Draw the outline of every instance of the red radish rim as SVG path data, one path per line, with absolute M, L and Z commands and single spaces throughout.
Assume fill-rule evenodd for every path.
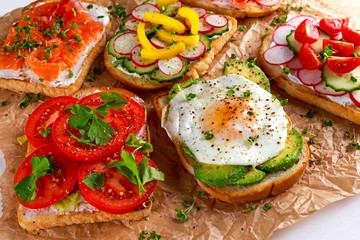
M 292 61 L 293 61 L 298 57 L 294 57 L 291 61 L 287 63 L 286 67 L 287 67 L 291 70 L 295 70 L 295 71 L 304 69 L 304 68 L 301 64 L 299 60 L 297 60 L 301 67 L 300 68 L 294 67 L 293 67 L 290 65 Z
M 176 12 L 171 15 L 172 16 L 173 16 L 177 15 L 178 11 L 183 5 L 184 4 L 180 1 L 176 2 L 177 3 L 181 4 L 180 5 Z
M 167 74 L 163 71 L 159 65 L 160 59 L 158 62 L 157 60 L 157 65 L 160 71 L 167 76 L 173 76 L 178 74 L 182 71 L 184 67 L 184 62 L 180 59 L 182 58 L 177 57 L 175 58 L 179 58 L 181 62 L 182 66 L 181 68 L 177 73 L 173 74 L 169 75 L 171 74 Z
M 133 30 L 129 28 L 126 26 L 126 22 L 131 21 L 129 20 L 133 20 L 137 21 L 137 20 L 133 18 L 130 18 L 126 20 L 124 24 L 125 24 L 126 29 L 132 32 L 136 32 L 136 30 Z
M 134 34 L 136 37 L 136 33 L 132 32 L 129 32 L 122 34 L 117 37 L 113 42 L 114 45 L 117 40 L 119 38 L 127 34 Z M 115 47 L 113 47 L 114 51 L 119 54 L 122 55 L 130 55 L 132 50 L 128 53 L 121 53 L 117 51 L 116 51 Z
M 222 15 L 218 14 L 209 14 L 211 15 L 206 15 L 208 16 L 204 17 L 205 22 L 210 26 L 214 27 L 215 28 L 220 28 L 225 27 L 228 23 L 228 19 Z M 207 19 L 210 17 L 215 17 L 213 16 L 217 16 L 226 20 L 226 23 L 225 24 L 220 26 L 218 25 L 211 24 Z
M 158 48 L 161 48 L 159 49 L 165 48 L 153 42 L 153 38 L 154 39 L 157 37 L 152 37 L 150 40 L 151 44 Z
M 150 5 L 158 10 L 158 13 L 161 13 L 160 9 L 156 6 L 150 3 L 146 3 L 142 4 L 134 8 L 131 12 L 132 18 L 133 18 L 139 21 L 144 22 L 144 20 L 139 18 L 135 16 L 134 15 L 134 11 L 141 6 L 146 5 Z
M 275 48 L 276 47 L 285 47 L 287 46 L 275 45 L 273 46 L 272 47 L 267 49 L 263 54 L 263 56 L 266 62 L 267 63 L 271 65 L 281 65 L 289 63 L 295 56 L 294 54 L 293 57 L 288 61 L 276 64 L 272 63 L 269 62 L 265 57 L 265 53 L 271 49 Z
M 204 14 L 200 15 L 199 14 L 199 18 L 201 18 L 205 16 L 207 12 L 208 11 L 204 8 L 198 7 L 191 7 L 193 10 L 198 9 L 203 10 L 201 11 L 205 11 Z
M 319 80 L 320 78 L 320 81 L 319 82 L 312 84 L 305 83 L 301 78 L 299 74 L 300 74 L 301 70 L 297 71 L 297 75 L 296 73 L 298 79 L 305 85 L 308 86 L 314 86 L 319 84 L 323 81 L 320 76 Z M 313 70 L 303 69 L 302 70 L 306 71 L 304 70 L 308 71 L 312 71 Z
M 208 33 L 214 30 L 214 27 L 211 26 L 207 24 L 204 18 L 200 18 L 199 21 L 202 19 L 203 19 L 204 23 L 208 25 L 210 28 L 209 30 L 200 30 L 200 26 L 198 32 L 199 33 Z M 189 28 L 190 30 L 190 26 L 186 26 Z M 186 21 L 185 19 L 185 23 L 186 25 Z
M 350 92 L 349 94 L 350 98 L 357 107 L 360 107 L 360 101 L 359 101 L 353 96 L 353 92 Z
M 203 42 L 199 40 L 199 43 L 201 43 L 203 47 L 203 51 L 202 54 L 199 55 L 195 57 L 189 57 L 183 56 L 180 52 L 179 56 L 185 59 L 192 60 L 193 60 L 197 59 L 201 57 L 205 54 L 206 50 L 206 46 Z
M 314 86 L 313 87 L 314 90 L 318 93 L 324 95 L 332 96 L 336 97 L 345 95 L 347 92 L 337 94 L 327 93 L 322 92 L 317 89 L 316 87 L 323 83 L 324 83 L 326 87 L 326 85 L 324 81 L 321 81 L 320 83 Z
M 270 4 L 261 3 L 261 0 L 255 0 L 258 4 L 264 6 L 269 6 L 267 7 L 272 6 L 274 6 L 278 4 L 279 4 L 280 0 L 278 0 L 274 3 Z
M 290 27 L 295 28 L 291 30 L 296 30 L 296 27 L 292 25 L 288 24 L 285 23 L 285 24 L 278 26 L 274 31 L 272 35 L 272 38 L 273 42 L 274 42 L 278 45 L 282 46 L 286 46 L 289 44 L 285 43 L 287 44 L 281 44 L 275 41 L 275 37 L 274 39 L 275 33 L 279 28 L 287 26 Z
M 317 27 L 318 25 L 318 21 L 314 18 L 310 16 L 306 15 L 298 15 L 300 16 L 296 16 L 288 20 L 285 24 L 286 24 L 290 25 L 295 26 L 289 23 L 289 22 L 297 18 L 304 17 L 308 18 L 306 19 L 311 19 L 315 24 L 316 22 Z M 305 20 L 305 19 L 306 18 L 302 19 Z M 299 22 L 300 23 L 303 21 Z M 297 27 L 296 25 L 295 27 Z
M 154 62 L 150 64 L 141 64 L 139 63 L 135 60 L 134 59 L 133 55 L 134 55 L 133 51 L 137 48 L 141 48 L 141 45 L 139 45 L 135 46 L 131 51 L 131 55 L 130 53 L 131 57 L 131 60 L 136 66 L 141 67 L 148 67 L 153 65 L 157 63 L 157 61 Z

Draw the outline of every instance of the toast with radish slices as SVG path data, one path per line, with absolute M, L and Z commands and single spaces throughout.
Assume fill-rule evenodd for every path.
M 112 26 L 106 7 L 92 1 L 46 0 L 39 0 L 25 7 L 18 23 L 10 28 L 8 35 L 1 45 L 0 50 L 0 88 L 31 93 L 39 93 L 53 97 L 64 95 L 69 95 L 79 89 L 94 61 L 106 43 L 106 31 Z
M 220 0 L 216 1 L 212 0 L 183 0 L 184 3 L 199 7 L 204 8 L 208 10 L 227 15 L 237 18 L 243 19 L 247 17 L 255 18 L 269 15 L 277 10 L 281 5 L 282 0 L 250 0 L 246 1 L 242 0 Z
M 211 13 L 202 8 L 184 7 L 181 1 L 168 1 L 163 6 L 155 0 L 149 0 L 134 8 L 131 13 L 123 21 L 118 32 L 108 42 L 104 57 L 106 67 L 112 76 L 129 87 L 140 90 L 149 90 L 167 87 L 176 82 L 180 82 L 190 78 L 197 78 L 203 76 L 216 55 L 224 46 L 235 32 L 237 28 L 237 21 L 232 17 Z
M 349 19 L 328 18 L 316 19 L 311 16 L 298 16 L 291 19 L 284 24 L 276 28 L 272 34 L 266 37 L 263 41 L 258 59 L 261 67 L 271 78 L 276 86 L 283 90 L 290 95 L 303 101 L 324 109 L 333 114 L 347 119 L 359 125 L 360 123 L 360 59 L 358 54 L 360 47 L 360 34 L 354 29 L 348 27 Z

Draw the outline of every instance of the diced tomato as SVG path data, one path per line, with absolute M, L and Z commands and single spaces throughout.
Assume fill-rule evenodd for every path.
M 360 32 L 347 26 L 348 25 L 343 25 L 342 30 L 342 35 L 345 41 L 352 43 L 354 43 L 355 46 L 360 46 Z
M 313 43 L 317 41 L 319 39 L 320 35 L 319 31 L 317 27 L 311 20 L 307 19 L 305 19 L 305 20 L 301 22 L 295 31 L 295 39 L 301 43 Z
M 335 18 L 324 18 L 320 20 L 319 24 L 320 28 L 328 34 L 332 36 L 336 35 L 341 32 L 342 27 L 343 23 L 343 19 Z
M 327 61 L 327 65 L 329 68 L 331 70 L 336 73 L 343 74 L 343 73 L 347 73 L 352 71 L 360 65 L 360 57 L 329 57 Z
M 324 65 L 321 60 L 322 59 L 319 59 L 317 55 L 318 53 L 312 48 L 310 44 L 304 43 L 300 49 L 299 54 L 299 59 L 300 63 L 304 66 L 304 68 L 311 70 L 317 69 L 323 66 Z
M 354 45 L 355 44 L 342 41 L 338 41 L 326 39 L 323 39 L 323 47 L 325 50 L 325 46 L 330 45 L 331 45 L 334 52 L 332 56 L 335 56 L 348 57 L 353 54 L 354 50 Z

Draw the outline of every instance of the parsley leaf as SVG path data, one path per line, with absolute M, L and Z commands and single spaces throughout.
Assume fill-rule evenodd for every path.
M 18 106 L 21 108 L 25 108 L 30 104 L 31 98 L 29 94 L 26 94 L 23 99 L 19 104 Z
M 186 94 L 186 99 L 187 101 L 191 101 L 192 99 L 196 98 L 197 95 L 192 93 L 188 93 L 190 94 Z
M 73 104 L 75 105 L 71 105 L 64 109 L 66 110 L 70 109 L 72 114 L 74 114 L 75 115 L 69 116 L 69 126 L 76 128 L 83 128 L 92 117 L 93 115 L 93 110 L 89 107 L 78 104 Z
M 292 73 L 291 72 L 290 68 L 286 67 L 282 69 L 284 70 L 282 71 L 286 74 Z
M 248 140 L 252 145 L 255 141 L 256 140 L 252 137 L 249 137 Z
M 102 187 L 105 181 L 105 178 L 103 173 L 93 172 L 95 173 L 88 174 L 86 178 L 82 181 L 84 183 L 90 188 L 95 191 L 95 187 L 98 191 Z
M 144 184 L 153 180 L 159 180 L 163 181 L 165 179 L 164 177 L 164 173 L 163 173 L 155 168 L 149 166 L 148 162 L 149 158 L 145 157 L 141 160 L 141 163 L 139 167 L 139 173 L 141 177 L 141 181 L 143 185 Z
M 330 44 L 325 46 L 323 51 L 322 51 L 318 54 L 318 58 L 322 59 L 322 63 L 325 63 L 326 61 L 334 52 L 332 49 L 332 47 Z
M 263 206 L 263 210 L 266 212 L 272 208 L 272 206 L 271 206 L 267 203 Z
M 139 235 L 139 240 L 143 240 L 147 238 L 147 233 L 144 231 L 142 231 Z
M 52 128 L 50 127 L 45 129 L 44 127 L 45 130 L 43 132 L 39 133 L 45 138 L 52 134 Z
M 151 143 L 147 142 L 137 138 L 136 137 L 134 133 L 131 133 L 127 138 L 124 144 L 125 145 L 140 151 L 144 153 L 148 153 L 153 151 L 153 147 Z
M 107 123 L 98 116 L 96 114 L 92 114 L 92 122 L 89 129 L 88 134 L 88 136 L 91 141 L 96 141 L 94 142 L 98 145 L 105 145 L 113 138 L 115 129 L 109 124 Z
M 249 92 L 244 92 L 243 91 L 244 97 L 248 97 L 252 94 Z
M 154 230 L 153 232 L 152 230 L 151 235 L 146 239 L 151 240 L 160 240 L 161 239 L 161 235 L 157 234 Z
M 125 106 L 128 102 L 129 101 L 125 100 L 119 92 L 108 92 L 104 93 L 99 93 L 99 95 L 102 100 L 106 105 L 115 110 L 117 110 Z M 103 115 L 104 117 L 107 115 Z M 99 109 L 101 106 L 98 108 Z

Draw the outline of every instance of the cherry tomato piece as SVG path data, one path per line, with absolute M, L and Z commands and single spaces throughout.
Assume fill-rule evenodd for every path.
M 348 57 L 353 54 L 354 50 L 354 45 L 355 44 L 351 43 L 340 41 L 331 40 L 327 39 L 323 39 L 323 49 L 325 49 L 325 46 L 330 45 L 332 46 L 332 49 L 334 52 L 332 56 L 335 56 Z
M 26 207 L 34 209 L 43 208 L 50 206 L 66 197 L 72 190 L 77 182 L 78 164 L 77 162 L 71 160 L 61 152 L 55 144 L 47 144 L 49 145 L 44 145 L 37 149 L 28 156 L 25 159 L 16 170 L 14 178 L 14 184 L 20 182 L 23 178 L 32 174 L 31 157 L 38 157 L 43 155 L 48 156 L 52 156 L 54 159 L 54 163 L 56 167 L 54 173 L 48 173 L 44 176 L 39 178 L 36 183 L 37 190 L 36 191 L 36 197 L 32 203 L 28 202 L 24 204 L 21 203 L 21 199 L 17 198 L 19 202 Z
M 342 35 L 344 40 L 348 42 L 352 43 L 356 46 L 360 46 L 360 32 L 345 25 L 343 25 L 342 30 Z
M 85 200 L 98 209 L 109 213 L 118 214 L 129 212 L 142 207 L 142 205 L 151 195 L 155 189 L 157 182 L 156 180 L 145 184 L 144 187 L 146 190 L 145 194 L 139 195 L 139 187 L 131 182 L 121 173 L 114 168 L 110 168 L 104 169 L 105 166 L 112 161 L 121 160 L 120 152 L 100 161 L 81 164 L 78 175 L 79 188 L 81 193 Z M 103 172 L 105 179 L 105 183 L 98 191 L 97 189 L 93 190 L 86 185 L 83 181 L 88 175 L 95 172 Z M 128 152 L 134 152 L 136 162 L 141 163 L 142 158 L 146 156 L 140 152 L 125 146 L 121 148 Z M 156 167 L 154 163 L 149 158 L 149 166 Z
M 347 73 L 352 71 L 360 65 L 360 57 L 329 57 L 327 61 L 327 65 L 329 68 L 331 70 L 336 73 L 343 74 L 343 73 Z
M 322 59 L 319 59 L 317 55 L 318 53 L 309 45 L 311 44 L 303 44 L 299 52 L 299 60 L 300 62 L 306 69 L 311 70 L 317 69 L 323 66 L 324 65 L 321 60 Z
M 342 27 L 343 23 L 343 19 L 335 18 L 324 18 L 320 20 L 319 24 L 320 28 L 328 34 L 332 36 L 336 35 L 341 32 Z
M 320 35 L 319 31 L 317 27 L 311 20 L 307 19 L 304 19 L 299 25 L 295 31 L 295 39 L 299 42 L 304 44 L 305 43 L 312 43 L 316 42 L 319 39 Z

